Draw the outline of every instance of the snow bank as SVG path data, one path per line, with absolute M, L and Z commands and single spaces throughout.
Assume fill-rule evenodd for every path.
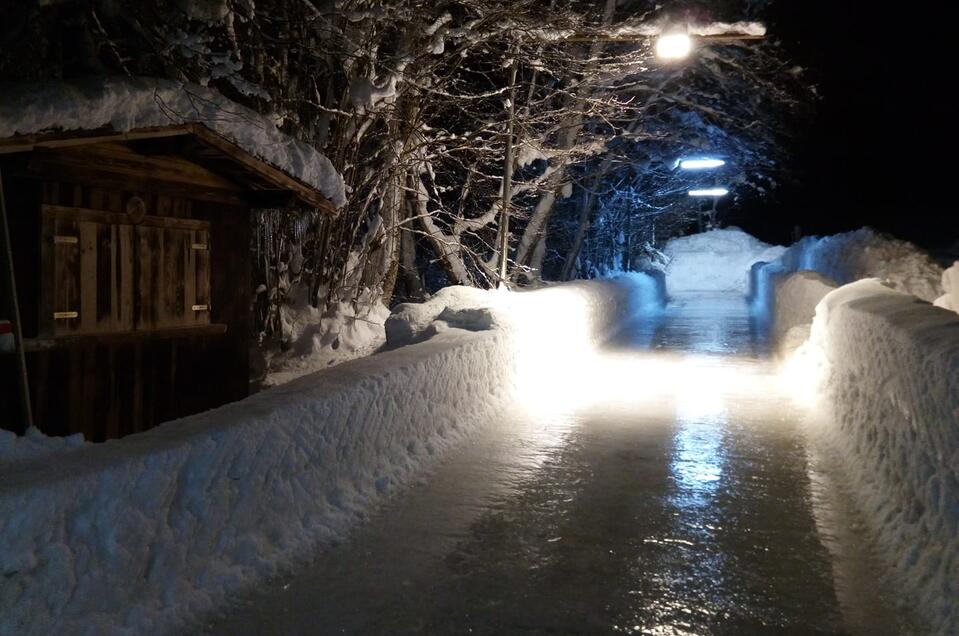
M 0 85 L 0 138 L 61 130 L 89 130 L 108 126 L 119 132 L 142 128 L 193 122 L 202 123 L 247 151 L 322 192 L 338 208 L 346 204 L 345 185 L 342 177 L 327 158 L 309 145 L 289 137 L 279 131 L 273 121 L 226 98 L 208 87 L 152 78 L 99 77 L 86 79 L 81 82 L 51 81 L 29 85 Z
M 814 433 L 841 457 L 861 497 L 862 506 L 878 535 L 882 549 L 906 589 L 912 592 L 935 634 L 959 634 L 959 489 L 959 316 L 929 305 L 872 280 L 862 280 L 834 290 L 819 304 L 808 345 L 799 351 L 806 363 L 807 375 L 818 386 L 820 411 Z
M 952 311 L 959 312 L 959 260 L 949 268 L 944 271 L 942 277 L 942 286 L 944 291 L 944 295 L 936 299 L 934 303 L 937 306 Z
M 797 348 L 807 340 L 818 304 L 827 294 L 837 288 L 836 283 L 815 272 L 801 271 L 779 278 L 775 283 L 775 312 L 772 323 L 772 337 L 781 352 L 789 352 Z
M 424 340 L 451 329 L 482 331 L 494 328 L 505 330 L 522 339 L 542 339 L 544 332 L 555 346 L 596 346 L 597 340 L 574 342 L 586 326 L 585 333 L 606 336 L 612 323 L 640 313 L 650 314 L 661 309 L 666 304 L 662 287 L 654 276 L 641 273 L 619 273 L 610 278 L 590 281 L 576 281 L 529 291 L 506 292 L 481 290 L 463 286 L 447 287 L 423 303 L 399 304 L 385 323 L 388 347 L 397 347 Z
M 0 464 L 0 633 L 136 633 L 185 630 L 236 592 L 308 557 L 326 541 L 342 537 L 351 526 L 480 424 L 491 419 L 512 396 L 556 370 L 572 377 L 581 353 L 603 338 L 639 304 L 636 299 L 650 284 L 648 277 L 635 276 L 609 281 L 562 285 L 535 292 L 476 294 L 481 303 L 493 307 L 505 326 L 474 333 L 451 327 L 423 342 L 339 365 L 209 412 L 172 422 L 138 435 L 99 445 L 90 444 L 51 457 Z M 462 299 L 466 291 L 447 292 Z
M 751 269 L 755 263 L 772 261 L 780 257 L 785 251 L 784 247 L 769 245 L 736 228 L 729 228 L 710 231 L 669 241 L 664 250 L 670 261 L 666 268 L 666 287 L 669 294 L 692 292 L 734 292 L 746 295 L 749 290 Z

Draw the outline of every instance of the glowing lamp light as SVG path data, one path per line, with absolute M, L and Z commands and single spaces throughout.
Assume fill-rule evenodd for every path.
M 679 167 L 684 170 L 701 170 L 718 168 L 724 166 L 726 162 L 722 159 L 710 158 L 698 158 L 696 159 L 684 159 L 679 161 Z
M 689 196 L 694 197 L 720 197 L 725 196 L 730 192 L 725 188 L 710 188 L 708 189 L 695 189 L 688 192 Z
M 679 33 L 661 35 L 658 39 L 656 45 L 656 53 L 659 58 L 670 60 L 675 60 L 684 58 L 688 56 L 692 49 L 692 41 L 688 35 Z

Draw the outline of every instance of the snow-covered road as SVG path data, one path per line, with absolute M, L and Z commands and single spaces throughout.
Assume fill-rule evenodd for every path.
M 828 460 L 808 450 L 801 428 L 801 415 L 785 397 L 770 364 L 761 359 L 766 344 L 739 295 L 698 295 L 675 298 L 659 320 L 628 326 L 595 364 L 570 366 L 580 390 L 535 391 L 447 458 L 432 474 L 354 532 L 348 542 L 326 550 L 311 565 L 239 600 L 229 615 L 210 620 L 209 631 L 216 634 L 398 633 L 767 633 L 784 629 L 792 633 L 899 633 L 910 631 L 877 588 L 878 572 L 843 491 L 831 477 Z

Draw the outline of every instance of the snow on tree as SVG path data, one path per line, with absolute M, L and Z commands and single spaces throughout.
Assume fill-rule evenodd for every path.
M 451 283 L 488 287 L 498 285 L 504 199 L 508 199 L 509 281 L 536 282 L 547 272 L 563 279 L 614 266 L 634 268 L 695 215 L 676 203 L 683 185 L 671 167 L 677 155 L 713 151 L 729 158 L 734 182 L 762 191 L 782 179 L 780 154 L 787 123 L 780 115 L 795 108 L 802 78 L 778 56 L 773 42 L 723 42 L 700 47 L 688 62 L 667 66 L 654 58 L 654 36 L 676 23 L 695 34 L 761 33 L 761 25 L 749 21 L 761 13 L 763 1 L 711 3 L 708 14 L 689 2 L 663 7 L 640 1 L 453 0 L 448 2 L 345 0 L 229 0 L 138 2 L 131 0 L 59 1 L 18 10 L 5 29 L 0 64 L 2 78 L 34 82 L 85 75 L 149 76 L 214 87 L 224 95 L 266 115 L 285 132 L 319 149 L 344 177 L 348 203 L 336 220 L 293 211 L 263 211 L 260 226 L 282 234 L 263 258 L 254 284 L 267 286 L 259 313 L 266 317 L 289 297 L 290 283 L 281 284 L 280 271 L 295 254 L 303 263 L 296 284 L 308 286 L 313 304 L 369 306 L 394 299 L 421 298 L 429 290 Z M 508 146 L 513 148 L 511 170 L 504 165 Z

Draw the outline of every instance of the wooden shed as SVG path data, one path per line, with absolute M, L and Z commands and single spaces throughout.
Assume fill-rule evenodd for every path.
M 336 212 L 320 191 L 254 156 L 202 124 L 188 123 L 122 132 L 105 129 L 13 137 L 0 140 L 0 159 L 34 422 L 47 435 L 83 434 L 87 440 L 100 441 L 142 431 L 168 420 L 206 410 L 247 396 L 249 384 L 251 233 L 251 209 L 295 205 Z M 22 428 L 22 420 L 16 417 L 18 367 L 8 353 L 0 356 L 0 402 L 10 406 L 0 418 L 5 428 Z

